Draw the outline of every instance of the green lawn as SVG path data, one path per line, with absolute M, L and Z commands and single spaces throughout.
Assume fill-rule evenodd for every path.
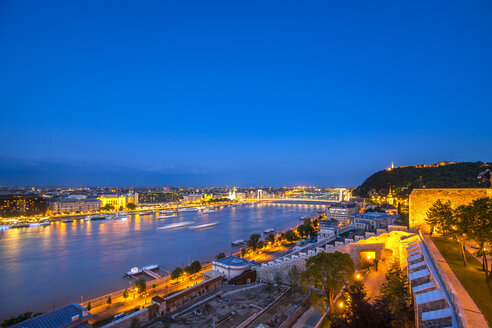
M 432 237 L 432 239 L 454 272 L 470 295 L 481 310 L 490 324 L 492 321 L 492 283 L 487 283 L 485 280 L 485 275 L 482 269 L 481 263 L 468 252 L 466 252 L 466 257 L 468 265 L 464 266 L 458 243 L 454 241 L 437 237 Z

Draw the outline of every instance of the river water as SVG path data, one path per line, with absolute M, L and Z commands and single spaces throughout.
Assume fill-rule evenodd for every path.
M 165 219 L 158 219 L 153 215 L 131 215 L 128 220 L 92 221 L 79 220 L 69 223 L 54 222 L 49 226 L 12 229 L 0 232 L 0 320 L 28 311 L 40 312 L 72 302 L 79 302 L 127 287 L 130 279 L 121 277 L 132 267 L 158 264 L 162 270 L 171 270 L 178 266 L 184 266 L 193 260 L 210 261 L 220 252 L 232 253 L 231 241 L 239 239 L 247 240 L 252 233 L 261 233 L 266 229 L 273 228 L 278 231 L 285 230 L 298 225 L 300 216 L 314 216 L 320 211 L 324 209 L 324 205 L 270 203 L 244 206 L 227 207 L 212 213 L 187 212 L 173 218 Z M 200 230 L 192 230 L 187 227 L 171 230 L 156 229 L 167 224 L 192 221 L 196 225 L 218 222 L 215 226 Z

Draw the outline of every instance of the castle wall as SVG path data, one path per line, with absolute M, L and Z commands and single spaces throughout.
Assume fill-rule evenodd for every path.
M 427 217 L 426 213 L 431 206 L 439 199 L 442 201 L 450 201 L 453 208 L 471 203 L 475 199 L 486 197 L 492 197 L 492 189 L 480 188 L 451 188 L 439 189 L 414 189 L 410 195 L 409 200 L 409 222 L 411 230 L 420 228 L 425 233 L 429 233 L 430 227 L 424 222 Z

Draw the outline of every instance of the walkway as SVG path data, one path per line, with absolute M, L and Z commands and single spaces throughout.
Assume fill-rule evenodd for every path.
M 385 275 L 389 265 L 387 258 L 385 261 L 380 261 L 378 265 L 378 272 L 373 267 L 366 277 L 364 283 L 367 290 L 367 297 L 370 298 L 372 303 L 379 294 L 379 291 L 382 285 L 386 280 Z

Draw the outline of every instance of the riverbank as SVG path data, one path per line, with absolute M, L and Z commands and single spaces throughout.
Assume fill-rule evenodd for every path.
M 185 267 L 189 261 L 199 260 L 203 263 L 210 263 L 218 253 L 223 252 L 227 255 L 238 252 L 239 248 L 231 247 L 231 241 L 241 239 L 247 240 L 252 233 L 260 233 L 269 228 L 281 231 L 297 226 L 301 216 L 315 216 L 319 210 L 324 209 L 323 205 L 265 203 L 245 206 L 231 206 L 217 212 L 197 214 L 189 211 L 169 219 L 157 220 L 155 215 L 141 216 L 132 214 L 127 221 L 114 220 L 104 221 L 94 221 L 76 220 L 70 223 L 57 222 L 45 227 L 16 229 L 0 232 L 0 261 L 4 264 L 0 268 L 0 273 L 4 279 L 4 283 L 0 285 L 0 302 L 5 305 L 0 308 L 0 320 L 27 311 L 42 312 L 69 302 L 80 302 L 130 287 L 130 280 L 121 276 L 133 266 L 144 266 L 154 263 L 158 264 L 164 271 L 171 271 L 177 266 Z M 218 221 L 218 225 L 206 229 L 194 230 L 184 228 L 172 230 L 158 230 L 159 226 L 182 221 L 194 221 L 196 225 Z

